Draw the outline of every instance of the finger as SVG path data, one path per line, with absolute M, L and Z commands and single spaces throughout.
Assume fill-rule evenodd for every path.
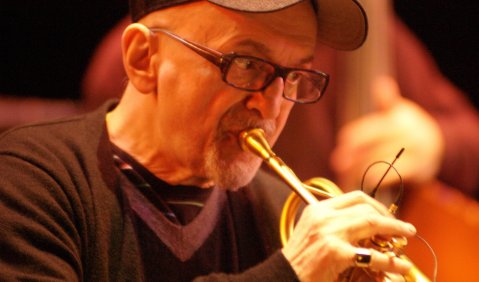
M 367 195 L 363 192 L 359 191 L 352 191 L 333 198 L 322 201 L 317 204 L 327 205 L 331 208 L 338 209 L 342 209 L 361 204 L 365 204 L 369 205 L 375 209 L 379 214 L 387 216 L 392 216 L 388 210 L 383 204 L 379 202 Z
M 378 235 L 393 236 L 401 236 L 410 237 L 416 235 L 416 228 L 411 224 L 397 219 L 386 210 L 384 215 L 380 213 L 382 209 L 377 210 L 375 206 L 367 202 L 360 202 L 349 206 L 337 208 L 338 206 L 334 204 L 328 204 L 328 207 L 321 206 L 323 202 L 309 206 L 307 211 L 304 211 L 302 218 L 307 214 L 309 219 L 309 223 L 320 228 L 323 235 L 333 235 L 354 244 L 364 239 L 368 239 Z M 325 216 L 324 210 L 329 210 L 328 216 Z M 360 192 L 349 194 L 365 194 Z M 372 203 L 378 203 L 373 200 Z M 321 223 L 316 225 L 315 222 Z
M 347 230 L 347 235 L 348 241 L 353 242 L 357 242 L 364 239 L 371 238 L 377 235 L 384 235 L 391 236 L 389 235 L 410 237 L 416 235 L 416 228 L 411 224 L 400 220 L 373 214 L 369 214 L 365 216 L 359 216 L 350 219 L 349 224 Z
M 404 275 L 409 272 L 413 265 L 409 261 L 399 258 L 395 254 L 391 253 L 382 253 L 373 249 L 357 248 L 353 248 L 351 257 L 352 265 L 353 267 L 370 268 L 377 271 L 389 272 L 394 273 L 398 273 Z
M 307 207 L 302 214 L 296 229 L 306 226 L 305 231 L 321 234 L 321 236 L 332 236 L 353 244 L 365 239 L 369 239 L 377 235 L 382 235 L 388 238 L 391 236 L 399 236 L 410 237 L 416 234 L 416 229 L 412 224 L 386 216 L 380 215 L 372 206 L 365 204 L 361 204 L 341 209 L 335 209 L 325 208 L 319 205 Z M 330 211 L 327 213 L 323 212 L 326 210 Z
M 398 273 L 404 275 L 408 273 L 412 267 L 412 263 L 406 260 L 402 259 L 391 253 L 383 253 L 373 250 L 373 256 L 372 261 L 370 267 L 375 270 L 380 270 L 386 272 Z

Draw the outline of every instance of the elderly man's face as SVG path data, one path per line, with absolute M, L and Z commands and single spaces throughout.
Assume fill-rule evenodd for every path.
M 259 127 L 265 129 L 268 141 L 274 143 L 281 131 L 293 104 L 282 97 L 283 85 L 282 79 L 278 78 L 263 92 L 248 92 L 231 87 L 222 81 L 220 69 L 180 43 L 166 36 L 159 35 L 160 47 L 158 62 L 158 107 L 157 116 L 151 125 L 169 139 L 168 150 L 178 158 L 178 162 L 187 167 L 198 177 L 206 179 L 221 187 L 235 189 L 248 183 L 254 175 L 261 162 L 257 157 L 241 150 L 238 141 L 238 133 L 246 128 Z M 186 16 L 176 16 L 176 21 L 181 23 L 166 28 L 184 38 L 224 53 L 234 53 L 259 57 L 284 66 L 309 68 L 316 40 L 316 19 L 309 1 L 305 2 L 275 13 L 239 13 L 223 9 L 206 2 L 198 2 L 173 8 L 186 12 Z

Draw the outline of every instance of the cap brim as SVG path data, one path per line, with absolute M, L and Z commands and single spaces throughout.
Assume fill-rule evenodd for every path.
M 237 0 L 233 1 L 229 0 L 208 0 L 208 1 L 227 8 L 232 9 L 239 11 L 250 12 L 271 12 L 283 9 L 297 3 L 298 3 L 304 0 L 260 0 L 262 1 L 254 0 Z
M 318 14 L 318 29 L 319 41 L 331 47 L 341 50 L 354 50 L 361 46 L 365 41 L 367 34 L 367 18 L 365 12 L 359 3 L 355 0 L 313 0 L 317 2 Z M 208 1 L 227 8 L 247 12 L 271 12 L 286 8 L 304 0 L 264 0 L 260 1 L 242 0 L 208 0 Z
M 325 44 L 336 49 L 343 50 L 354 50 L 361 46 L 364 42 L 367 36 L 367 17 L 365 12 L 361 5 L 355 0 L 317 0 L 318 6 L 318 30 L 319 40 Z

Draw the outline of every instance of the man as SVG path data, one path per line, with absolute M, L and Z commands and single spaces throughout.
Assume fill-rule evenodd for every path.
M 477 199 L 479 183 L 477 171 L 479 159 L 479 115 L 462 92 L 442 75 L 425 47 L 398 18 L 381 9 L 373 9 L 381 18 L 374 21 L 369 14 L 368 23 L 369 28 L 376 26 L 389 36 L 368 31 L 368 39 L 358 52 L 342 52 L 323 45 L 318 45 L 313 64 L 331 76 L 326 95 L 317 104 L 294 107 L 289 116 L 288 121 L 274 149 L 295 171 L 302 180 L 321 175 L 334 180 L 344 190 L 358 189 L 367 166 L 378 160 L 390 160 L 403 146 L 406 150 L 395 165 L 408 186 L 421 186 L 436 179 Z M 131 21 L 129 17 L 122 20 L 105 36 L 94 55 L 84 79 L 82 105 L 92 110 L 109 98 L 119 97 L 123 93 L 125 76 L 122 64 L 120 42 L 122 32 Z M 395 73 L 395 79 L 380 79 L 373 92 L 363 86 L 370 86 L 371 66 L 388 63 L 392 66 L 388 68 Z M 386 169 L 382 166 L 375 166 L 365 179 L 365 187 L 374 186 Z M 378 44 L 374 36 L 387 45 L 394 56 L 377 56 L 378 48 L 383 55 L 385 46 L 371 48 Z M 385 187 L 398 181 L 398 177 L 392 174 L 382 182 Z M 369 4 L 384 6 L 388 3 L 370 0 Z M 347 77 L 351 72 L 360 77 L 359 81 Z M 366 66 L 350 65 L 358 61 L 365 62 Z M 375 60 L 358 59 L 365 54 Z M 363 6 L 369 1 L 362 1 Z M 351 93 L 354 99 L 348 98 Z
M 248 280 L 261 281 L 332 281 L 348 268 L 357 266 L 404 274 L 411 268 L 410 263 L 373 250 L 358 248 L 358 242 L 378 234 L 415 235 L 414 226 L 392 218 L 385 207 L 359 191 L 307 206 L 290 241 L 281 249 L 278 244 L 273 221 L 284 190 L 272 177 L 257 172 L 261 160 L 240 149 L 237 138 L 242 130 L 253 127 L 264 128 L 268 142 L 274 143 L 282 129 L 294 102 L 313 102 L 319 98 L 327 85 L 327 75 L 310 69 L 318 32 L 322 40 L 338 48 L 351 49 L 358 47 L 365 38 L 365 17 L 355 1 L 321 1 L 314 8 L 310 1 L 144 1 L 133 0 L 131 6 L 134 23 L 125 29 L 122 41 L 124 65 L 129 81 L 119 105 L 109 103 L 99 110 L 84 116 L 11 130 L 0 138 L 0 237 L 0 269 L 5 280 L 130 281 Z

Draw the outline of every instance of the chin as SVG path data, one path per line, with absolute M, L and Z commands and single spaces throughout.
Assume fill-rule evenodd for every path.
M 274 142 L 277 138 L 279 132 L 277 129 L 276 122 L 272 120 L 265 120 L 253 111 L 245 109 L 243 103 L 239 103 L 230 109 L 222 118 L 219 125 L 214 140 L 210 145 L 206 152 L 206 156 L 204 165 L 205 171 L 205 175 L 214 182 L 217 187 L 228 190 L 236 190 L 249 184 L 257 172 L 262 162 L 260 158 L 250 152 L 246 152 L 241 149 L 238 140 L 240 131 L 249 128 L 262 128 L 265 132 L 269 142 Z
M 222 158 L 220 154 L 214 153 L 207 158 L 206 163 L 206 167 L 207 173 L 218 188 L 226 190 L 235 191 L 249 184 L 257 172 L 261 164 L 261 159 L 247 152 L 242 152 L 233 159 L 227 158 Z

